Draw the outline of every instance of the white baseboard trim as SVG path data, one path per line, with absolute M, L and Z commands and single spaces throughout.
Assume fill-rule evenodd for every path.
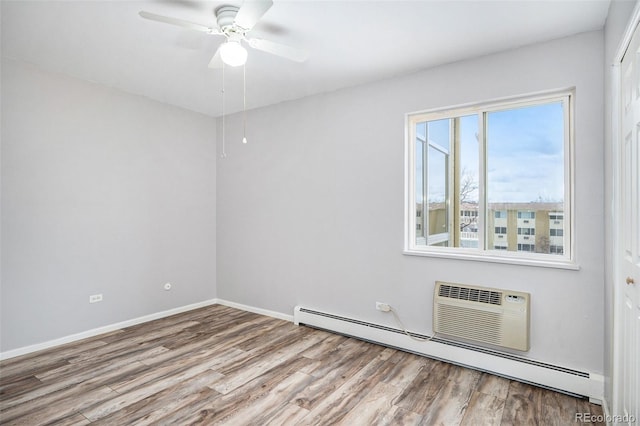
M 170 309 L 117 323 L 104 326 L 52 340 L 3 352 L 0 352 L 0 360 L 4 360 L 69 343 L 117 330 L 123 328 L 184 312 L 218 303 L 218 299 L 211 299 L 205 301 Z
M 400 330 L 389 327 L 304 308 L 297 306 L 294 310 L 294 323 L 308 325 L 392 347 L 463 366 L 524 382 L 576 395 L 586 396 L 595 402 L 602 402 L 604 392 L 604 377 L 599 374 L 575 370 L 492 350 L 487 350 L 474 346 L 448 341 L 438 338 L 428 341 L 417 341 L 409 338 Z M 431 336 L 420 336 L 426 338 Z
M 217 303 L 225 306 L 234 308 L 249 312 L 267 316 L 291 322 L 293 322 L 293 315 L 288 315 L 278 312 L 255 307 L 234 302 L 222 299 L 217 299 Z

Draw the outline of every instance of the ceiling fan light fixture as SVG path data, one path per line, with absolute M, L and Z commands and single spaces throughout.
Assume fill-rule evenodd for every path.
M 234 67 L 240 66 L 245 64 L 247 59 L 247 52 L 245 48 L 241 45 L 239 41 L 227 41 L 220 46 L 220 56 L 223 62 L 227 65 Z

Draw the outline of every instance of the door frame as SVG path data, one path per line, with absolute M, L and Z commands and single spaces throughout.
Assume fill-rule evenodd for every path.
M 616 52 L 612 66 L 612 86 L 611 125 L 612 147 L 611 156 L 613 177 L 612 206 L 611 222 L 613 255 L 611 259 L 613 276 L 612 281 L 613 295 L 612 299 L 613 321 L 612 328 L 611 381 L 611 405 L 607 407 L 606 394 L 603 403 L 604 411 L 611 411 L 605 414 L 615 415 L 621 412 L 621 403 L 622 399 L 619 390 L 621 348 L 622 330 L 620 326 L 622 322 L 620 306 L 623 300 L 623 293 L 619 284 L 624 278 L 620 266 L 620 255 L 622 248 L 622 234 L 623 230 L 619 218 L 621 213 L 621 174 L 622 112 L 620 106 L 622 95 L 621 63 L 626 51 L 630 44 L 636 28 L 640 31 L 640 1 L 637 1 L 620 43 Z

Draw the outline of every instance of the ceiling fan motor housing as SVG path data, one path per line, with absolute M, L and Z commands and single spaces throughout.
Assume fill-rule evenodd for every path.
M 239 9 L 238 7 L 234 6 L 227 5 L 223 5 L 215 9 L 215 13 L 217 21 L 218 26 L 222 32 L 226 32 L 234 27 L 234 21 Z

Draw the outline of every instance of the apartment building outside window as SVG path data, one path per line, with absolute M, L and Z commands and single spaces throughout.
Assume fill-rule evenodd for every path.
M 570 221 L 571 181 L 572 158 L 571 129 L 572 92 L 563 92 L 549 95 L 463 108 L 411 114 L 407 115 L 407 230 L 405 250 L 408 254 L 482 253 L 487 256 L 540 256 L 544 259 L 570 262 Z

